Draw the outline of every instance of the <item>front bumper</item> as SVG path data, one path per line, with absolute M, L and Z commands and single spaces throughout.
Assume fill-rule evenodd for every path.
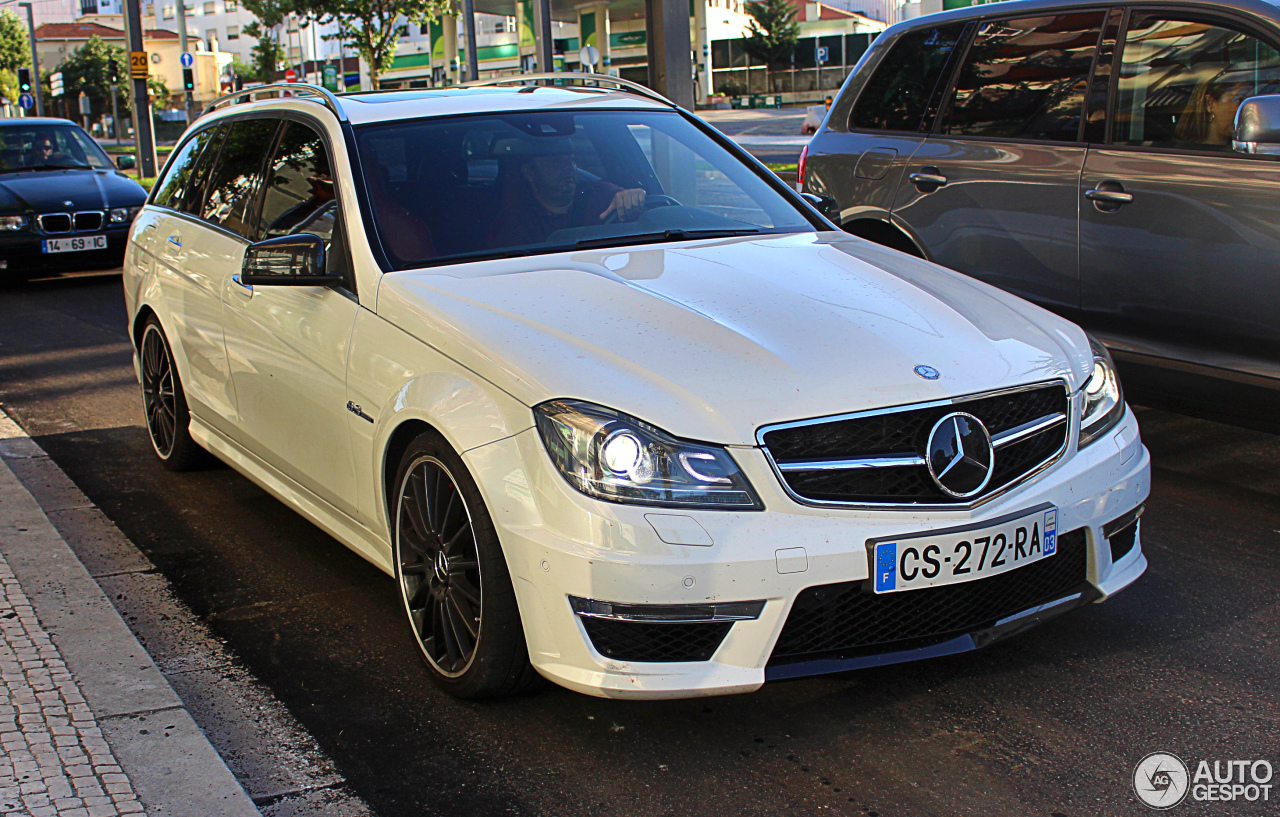
M 122 265 L 127 243 L 130 226 L 126 224 L 90 233 L 67 233 L 51 236 L 32 232 L 9 234 L 0 234 L 0 259 L 5 265 L 0 270 L 0 279 L 19 276 L 30 277 L 45 273 L 89 270 L 112 269 Z M 42 248 L 44 238 L 90 237 L 94 235 L 105 235 L 108 239 L 106 249 L 55 253 L 43 253 Z
M 1128 410 L 1119 426 L 1083 451 L 1074 451 L 1074 428 L 1069 454 L 1033 480 L 976 509 L 939 511 L 830 509 L 801 506 L 786 495 L 759 448 L 735 448 L 731 451 L 767 506 L 764 512 L 718 512 L 654 508 L 599 502 L 577 493 L 553 468 L 534 429 L 464 453 L 490 508 L 516 588 L 531 659 L 541 674 L 568 688 L 602 697 L 667 698 L 749 692 L 771 678 L 836 671 L 975 649 L 1081 604 L 1105 599 L 1140 577 L 1147 565 L 1135 527 L 1126 529 L 1133 543 L 1114 558 L 1102 528 L 1140 507 L 1150 491 L 1149 457 L 1139 438 L 1136 418 Z M 1059 509 L 1058 530 L 1083 536 L 1083 580 L 1076 596 L 937 641 L 893 646 L 876 653 L 770 666 L 770 658 L 799 594 L 814 586 L 866 581 L 870 575 L 867 540 L 979 524 L 1047 503 Z M 580 615 L 570 606 L 572 597 L 635 605 L 687 605 L 764 601 L 757 619 L 733 621 L 706 661 L 617 661 L 596 650 Z M 712 544 L 667 544 L 671 541 L 708 541 Z

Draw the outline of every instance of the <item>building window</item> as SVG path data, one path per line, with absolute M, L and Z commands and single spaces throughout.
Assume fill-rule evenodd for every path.
M 229 26 L 227 29 L 227 40 L 237 40 L 240 36 L 240 26 Z
M 175 6 L 169 5 L 171 6 L 163 6 L 163 19 L 169 20 L 174 19 L 175 15 Z
M 212 0 L 208 0 L 203 3 L 203 13 L 207 15 L 211 15 L 216 13 L 216 3 Z
M 238 10 L 238 3 L 234 0 L 227 0 L 224 3 L 224 10 L 229 13 Z
M 97 0 L 81 0 L 80 6 L 82 15 L 97 14 L 99 9 Z

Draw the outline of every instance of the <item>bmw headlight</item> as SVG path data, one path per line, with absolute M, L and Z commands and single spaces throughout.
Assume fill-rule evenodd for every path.
M 744 475 L 724 448 L 681 441 L 635 418 L 607 408 L 580 401 L 556 400 L 534 407 L 538 430 L 552 461 L 572 486 L 589 496 L 608 501 L 674 507 L 750 510 L 763 508 Z
M 110 224 L 129 224 L 140 209 L 139 207 L 127 207 L 125 208 L 117 208 L 110 210 L 109 217 Z
M 1094 359 L 1093 370 L 1083 389 L 1084 400 L 1082 405 L 1079 448 L 1087 446 L 1115 426 L 1124 415 L 1123 393 L 1114 363 L 1108 350 L 1094 338 L 1089 337 Z
M 0 216 L 0 230 L 7 231 L 19 231 L 25 229 L 28 223 L 28 218 L 24 215 L 11 215 L 9 216 Z

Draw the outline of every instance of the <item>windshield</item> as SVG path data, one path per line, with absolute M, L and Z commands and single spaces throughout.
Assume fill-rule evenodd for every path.
M 395 270 L 456 259 L 494 257 L 724 235 L 812 231 L 815 226 L 791 203 L 742 162 L 676 112 L 616 111 L 578 112 L 542 111 L 383 124 L 360 129 L 357 145 L 379 237 Z
M 0 172 L 49 169 L 82 168 L 110 169 L 114 166 L 104 151 L 81 129 L 72 125 L 25 125 L 17 124 L 0 127 Z

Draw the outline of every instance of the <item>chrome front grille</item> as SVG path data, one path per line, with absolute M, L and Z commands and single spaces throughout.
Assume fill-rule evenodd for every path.
M 80 232 L 101 230 L 103 222 L 103 213 L 95 211 L 88 211 L 74 213 L 74 224 L 75 230 Z
M 49 213 L 36 216 L 41 231 L 47 234 L 56 234 L 74 232 L 91 232 L 101 230 L 104 222 L 104 213 L 100 211 L 81 211 L 73 214 L 69 213 Z
M 72 219 L 70 214 L 66 213 L 54 213 L 38 215 L 38 220 L 40 228 L 43 232 L 53 234 L 70 232 L 72 229 Z
M 757 436 L 790 496 L 805 504 L 847 506 L 971 507 L 1008 490 L 1061 457 L 1068 441 L 1070 399 L 1064 382 L 1054 382 L 927 403 L 761 427 Z M 979 418 L 990 434 L 995 456 L 990 480 L 980 494 L 960 501 L 942 491 L 931 477 L 925 459 L 929 433 L 940 418 L 956 410 Z

